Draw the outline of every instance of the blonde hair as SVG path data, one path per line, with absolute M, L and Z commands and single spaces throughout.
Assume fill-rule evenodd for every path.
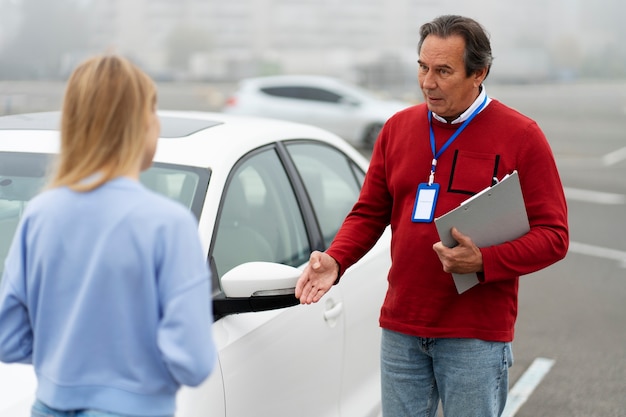
M 68 186 L 77 191 L 88 191 L 96 188 L 113 178 L 127 174 L 135 169 L 144 152 L 146 133 L 150 115 L 156 105 L 156 88 L 150 77 L 125 58 L 114 55 L 104 55 L 91 58 L 79 65 L 71 75 L 66 88 L 61 117 L 61 148 L 55 172 L 49 187 Z

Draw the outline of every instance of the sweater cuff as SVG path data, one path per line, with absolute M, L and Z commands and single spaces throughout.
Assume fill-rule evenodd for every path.
M 337 285 L 339 282 L 342 275 L 342 269 L 341 265 L 335 258 L 330 255 L 329 255 L 335 262 L 337 266 L 338 270 L 337 277 L 333 284 L 333 285 Z
M 483 268 L 482 272 L 478 272 L 477 276 L 480 283 L 489 283 L 489 277 L 492 271 L 493 263 L 493 251 L 491 247 L 486 247 L 484 248 L 480 248 L 483 264 Z

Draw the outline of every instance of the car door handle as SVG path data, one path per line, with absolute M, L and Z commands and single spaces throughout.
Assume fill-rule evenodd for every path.
M 343 308 L 343 304 L 344 303 L 340 302 L 336 304 L 335 304 L 324 312 L 324 318 L 327 322 L 331 322 L 335 320 L 339 317 L 342 312 Z

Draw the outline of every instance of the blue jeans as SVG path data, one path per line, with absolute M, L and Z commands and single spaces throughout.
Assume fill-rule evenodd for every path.
M 98 410 L 87 409 L 64 411 L 53 409 L 47 406 L 38 400 L 36 400 L 31 409 L 31 417 L 132 417 L 130 416 Z
M 450 339 L 442 338 L 434 339 L 411 336 L 383 329 L 381 353 L 382 403 L 384 417 L 435 417 L 440 399 L 442 404 L 444 415 L 451 417 L 499 417 L 504 409 L 508 391 L 508 369 L 513 363 L 511 344 L 502 342 L 490 342 L 474 339 Z

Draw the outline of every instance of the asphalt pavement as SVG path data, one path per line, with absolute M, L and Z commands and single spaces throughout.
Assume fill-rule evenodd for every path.
M 626 417 L 626 83 L 585 83 L 576 85 L 496 86 L 487 89 L 490 95 L 534 118 L 544 131 L 554 151 L 568 200 L 570 232 L 570 251 L 564 260 L 542 271 L 521 278 L 519 310 L 514 347 L 515 363 L 511 371 L 512 386 L 528 370 L 538 357 L 554 361 L 515 416 L 523 417 Z

